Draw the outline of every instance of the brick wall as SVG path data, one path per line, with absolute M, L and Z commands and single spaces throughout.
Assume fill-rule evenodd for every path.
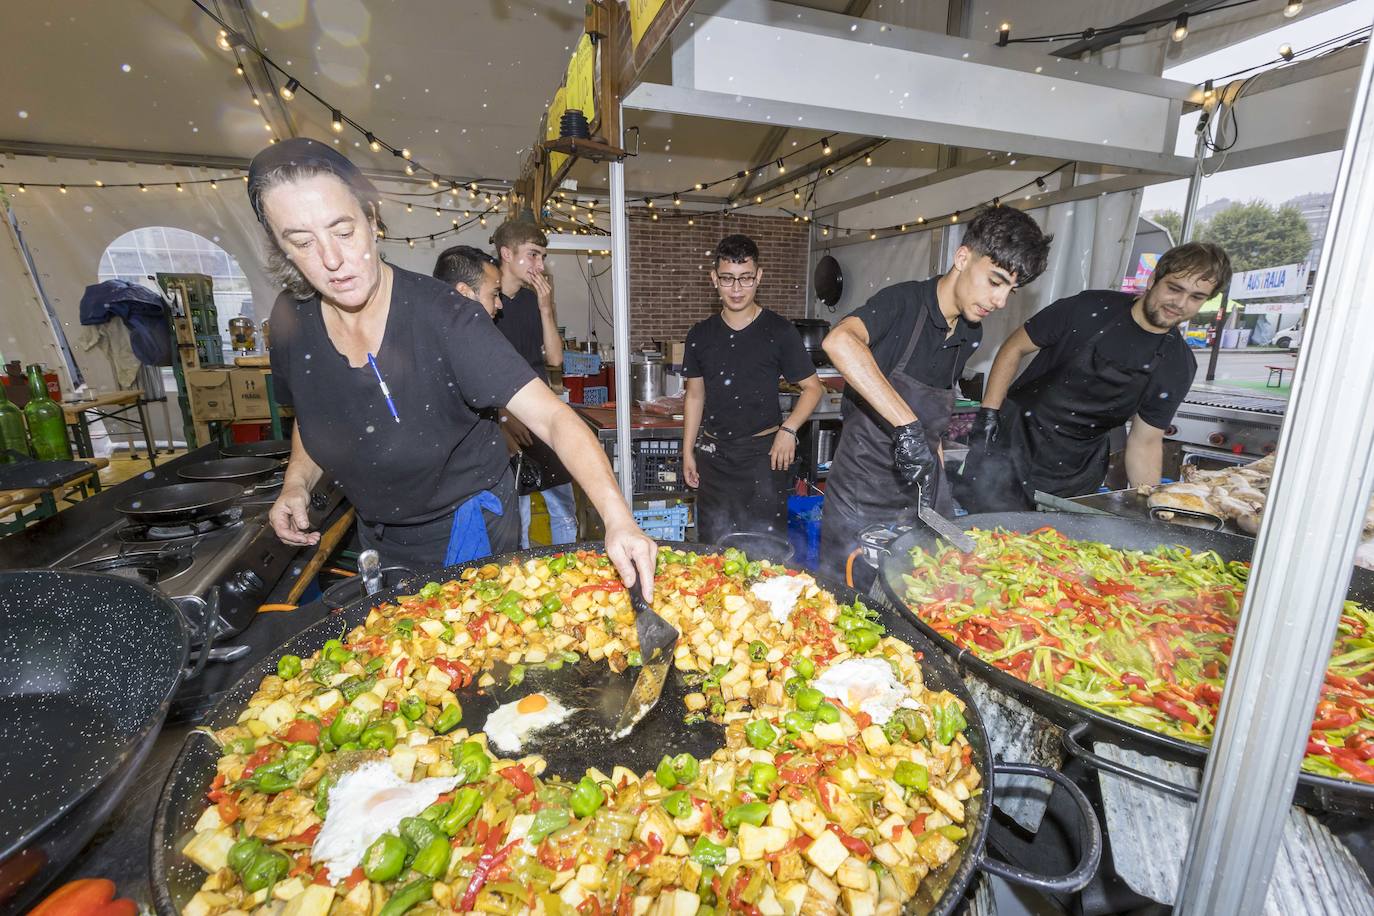
M 791 218 L 717 213 L 694 215 L 695 225 L 689 226 L 685 217 L 653 221 L 647 208 L 631 210 L 629 240 L 631 324 L 631 346 L 637 348 L 656 340 L 684 340 L 689 327 L 720 308 L 718 296 L 710 280 L 711 253 L 723 236 L 742 232 L 758 244 L 765 275 L 757 302 L 788 318 L 805 318 L 808 260 L 807 254 L 808 224 L 793 222 Z

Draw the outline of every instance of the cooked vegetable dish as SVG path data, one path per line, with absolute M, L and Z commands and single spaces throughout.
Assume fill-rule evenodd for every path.
M 511 679 L 535 665 L 553 668 L 587 657 L 620 672 L 640 663 L 629 596 L 605 557 L 589 551 L 465 569 L 458 578 L 373 608 L 364 622 L 307 659 L 285 654 L 232 726 L 213 733 L 221 748 L 207 807 L 182 852 L 208 872 L 203 885 L 182 911 L 189 916 L 252 912 L 300 916 L 396 916 L 409 912 L 696 914 L 897 913 L 928 875 L 957 857 L 982 783 L 965 734 L 964 704 L 950 693 L 927 691 L 916 652 L 888 635 L 864 605 L 842 606 L 810 578 L 730 551 L 721 557 L 663 550 L 659 552 L 654 608 L 682 632 L 673 663 L 695 685 L 682 710 L 663 707 L 654 713 L 708 719 L 723 726 L 724 746 L 708 759 L 666 755 L 653 772 L 589 769 L 573 782 L 545 775 L 546 761 L 537 755 L 507 758 L 480 732 L 468 732 L 456 692 L 471 684 L 493 686 L 492 663 L 511 664 Z M 510 707 L 510 721 L 551 715 L 549 699 L 533 693 Z
M 913 570 L 906 578 L 906 601 L 913 612 L 941 635 L 985 661 L 1040 688 L 1088 708 L 1196 744 L 1210 741 L 1250 565 L 1224 561 L 1214 552 L 1194 553 L 1183 547 L 1162 546 L 1148 553 L 1071 539 L 1048 527 L 1029 534 L 971 529 L 978 551 L 967 556 L 947 545 L 934 554 L 912 550 Z M 1374 782 L 1374 614 L 1349 600 L 1345 605 L 1302 768 L 1318 775 Z

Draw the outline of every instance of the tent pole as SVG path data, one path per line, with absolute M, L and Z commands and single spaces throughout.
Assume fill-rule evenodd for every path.
M 1176 245 L 1192 241 L 1195 227 L 1196 212 L 1203 178 L 1207 118 L 1209 113 L 1204 109 L 1196 130 L 1196 140 L 1194 156 L 1194 172 L 1190 179 L 1181 223 L 1180 238 L 1176 240 Z M 1205 378 L 1209 382 L 1215 379 L 1223 326 L 1226 312 L 1226 303 L 1227 291 L 1223 290 L 1221 303 L 1219 304 L 1214 337 L 1210 347 L 1208 366 Z
M 1267 506 L 1260 529 L 1212 747 L 1204 773 L 1174 912 L 1180 916 L 1263 912 L 1269 883 L 1310 731 L 1314 709 L 1352 573 L 1353 557 L 1374 479 L 1374 404 L 1363 394 L 1374 389 L 1374 350 L 1363 343 L 1374 337 L 1374 276 L 1367 267 L 1367 253 L 1374 240 L 1374 107 L 1371 103 L 1374 55 L 1366 55 L 1331 206 L 1333 230 L 1326 237 L 1314 290 L 1311 329 L 1300 354 Z
M 625 501 L 633 508 L 633 462 L 631 454 L 630 425 L 631 398 L 630 385 L 628 222 L 625 200 L 624 160 L 615 160 L 610 163 L 612 279 L 612 304 L 616 416 L 616 452 L 618 456 L 618 478 Z M 617 128 L 617 137 L 609 138 L 616 148 L 623 145 L 623 131 Z M 617 115 L 616 124 L 622 124 L 622 118 Z

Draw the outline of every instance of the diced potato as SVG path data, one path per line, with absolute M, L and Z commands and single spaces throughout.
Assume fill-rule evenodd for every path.
M 826 826 L 828 819 L 816 804 L 807 799 L 803 798 L 788 803 L 790 814 L 795 824 L 803 831 L 814 839 L 818 839 L 823 834 L 827 833 Z
M 389 763 L 394 773 L 403 780 L 411 781 L 418 756 L 417 751 L 412 747 L 399 745 L 392 749 L 389 759 Z M 422 737 L 417 731 L 411 734 Z
M 965 816 L 964 805 L 949 793 L 935 786 L 931 786 L 928 793 L 938 808 L 946 814 L 956 823 L 963 823 Z
M 845 909 L 850 916 L 875 916 L 877 903 L 876 897 L 866 891 L 848 888 L 843 891 L 843 901 Z
M 872 755 L 879 757 L 886 756 L 891 749 L 891 745 L 881 727 L 875 725 L 871 725 L 861 731 L 860 735 L 865 746 Z
M 875 858 L 890 870 L 905 861 L 904 857 L 892 842 L 883 842 L 873 848 Z
M 211 806 L 206 809 L 197 821 L 194 827 L 194 832 L 198 833 L 217 829 L 224 826 L 217 807 Z
M 278 900 L 289 901 L 305 890 L 305 884 L 298 875 L 279 882 L 272 887 L 272 896 Z
M 763 916 L 785 916 L 785 911 L 771 885 L 766 885 L 755 906 Z
M 662 893 L 659 899 L 660 913 L 664 916 L 695 916 L 701 904 L 699 894 L 679 888 Z
M 326 885 L 312 885 L 307 886 L 301 893 L 288 902 L 282 912 L 282 916 L 327 916 L 335 896 L 335 891 L 333 887 Z
M 426 671 L 424 679 L 428 682 L 440 685 L 447 689 L 452 680 L 451 676 L 435 666 L 430 666 Z
M 768 819 L 768 824 L 788 832 L 789 834 L 795 832 L 796 826 L 793 821 L 787 802 L 779 798 L 771 807 Z
M 663 847 L 669 847 L 673 845 L 678 835 L 673 822 L 661 808 L 655 805 L 646 812 L 635 835 L 640 841 L 653 846 L 649 839 L 650 835 L 656 835 L 662 842 Z
M 668 850 L 669 855 L 681 858 L 690 855 L 691 848 L 684 835 L 679 835 L 675 842 Z
M 743 861 L 754 861 L 761 860 L 765 852 L 765 828 L 745 823 L 739 825 L 737 839 L 740 856 Z
M 803 856 L 828 877 L 834 875 L 849 854 L 844 845 L 834 833 L 823 830 L 808 847 Z
M 603 870 L 600 866 L 592 864 L 586 864 L 577 869 L 575 877 L 576 881 L 589 891 L 599 890 L 602 884 Z
M 382 700 L 377 694 L 369 691 L 359 695 L 352 701 L 351 705 L 356 708 L 371 715 L 375 715 L 381 710 Z
M 696 692 L 687 695 L 684 699 L 684 703 L 688 711 L 695 712 L 706 708 L 708 701 L 704 694 Z
M 958 852 L 956 844 L 938 832 L 931 831 L 922 838 L 917 845 L 917 850 L 922 859 L 932 868 L 936 868 L 942 865 Z
M 293 719 L 295 715 L 295 709 L 291 701 L 281 699 L 273 702 L 264 709 L 258 717 L 270 732 L 276 732 L 285 724 Z
M 559 892 L 559 896 L 563 903 L 576 910 L 589 895 L 586 889 L 574 879 L 564 884 Z
M 526 650 L 524 659 L 526 663 L 533 664 L 539 664 L 544 662 L 548 657 L 547 651 L 541 647 L 533 647 Z
M 444 631 L 445 625 L 440 621 L 432 619 L 423 619 L 418 623 L 419 628 L 432 638 L 439 638 Z
M 750 607 L 746 598 L 742 595 L 729 594 L 723 597 L 723 607 L 725 612 L 732 615 L 741 611 L 748 611 Z
M 215 872 L 227 866 L 227 855 L 236 840 L 233 831 L 226 826 L 212 830 L 196 833 L 182 850 L 184 855 L 208 872 Z
M 630 785 L 639 781 L 639 777 L 634 771 L 622 766 L 616 765 L 613 770 L 611 781 L 615 786 L 619 786 L 623 784 Z
M 868 887 L 869 878 L 872 873 L 865 864 L 855 856 L 851 855 L 841 863 L 834 876 L 835 880 L 841 887 L 866 891 Z
M 813 733 L 821 742 L 828 744 L 843 744 L 847 741 L 842 725 L 838 723 L 821 722 L 815 725 Z
M 840 893 L 840 888 L 833 883 L 829 878 L 818 869 L 813 869 L 808 876 L 806 884 L 807 890 L 807 902 L 810 903 L 811 898 L 815 897 L 827 903 L 832 905 L 838 900 Z

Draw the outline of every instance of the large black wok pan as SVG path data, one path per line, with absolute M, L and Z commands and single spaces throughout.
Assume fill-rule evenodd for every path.
M 1205 747 L 1182 741 L 1092 710 L 1034 686 L 986 662 L 936 632 L 913 613 L 908 613 L 919 628 L 964 670 L 1017 699 L 1065 730 L 1065 749 L 1092 765 L 1185 798 L 1196 799 L 1195 790 L 1167 783 L 1091 753 L 1083 743 L 1098 740 L 1199 767 L 1207 754 Z M 1071 538 L 1102 542 L 1121 549 L 1151 550 L 1162 544 L 1181 545 L 1197 551 L 1212 550 L 1227 560 L 1249 561 L 1255 545 L 1251 538 L 1153 521 L 1062 513 L 1017 512 L 970 515 L 954 521 L 960 527 L 1029 532 L 1049 525 Z M 1361 814 L 1374 814 L 1374 785 L 1302 772 L 1299 778 L 1294 802 L 1309 808 Z M 878 578 L 890 599 L 900 608 L 906 608 L 904 576 L 911 571 L 910 554 L 912 548 L 939 549 L 938 537 L 922 526 L 903 533 L 887 547 Z M 1350 599 L 1368 604 L 1374 601 L 1374 575 L 1357 568 L 1351 583 Z
M 967 735 L 975 764 L 984 777 L 984 793 L 966 803 L 968 835 L 960 842 L 960 854 L 924 880 L 918 895 L 907 907 L 908 913 L 947 915 L 959 904 L 979 869 L 1049 892 L 1067 892 L 1083 888 L 1097 870 L 1101 854 L 1101 830 L 1086 796 L 1061 774 L 1032 765 L 992 763 L 982 720 L 956 670 L 905 617 L 881 606 L 879 615 L 890 632 L 924 654 L 923 673 L 929 689 L 950 691 L 966 703 Z M 1081 835 L 1086 837 L 1078 866 L 1066 876 L 1044 877 L 989 858 L 985 850 L 996 777 L 1003 774 L 1033 775 L 1056 780 L 1073 798 L 1084 822 Z M 207 803 L 204 797 L 214 776 L 218 750 L 209 735 L 198 732 L 189 735 L 165 782 L 154 819 L 151 855 L 151 875 L 155 905 L 161 916 L 176 916 L 200 887 L 205 873 L 179 853 Z M 549 754 L 551 771 L 576 771 L 594 765 L 604 768 L 614 762 L 650 770 L 664 752 L 689 751 L 704 758 L 724 744 L 721 731 L 713 726 L 683 727 L 681 698 L 687 687 L 674 668 L 659 705 L 623 743 L 609 749 L 607 743 L 571 742 L 557 754 L 568 758 L 567 764 L 556 764 Z M 264 676 L 275 672 L 279 655 L 290 653 L 305 657 L 320 649 L 327 640 L 363 621 L 374 603 L 416 590 L 414 580 L 377 593 L 372 600 L 349 603 L 339 617 L 324 620 L 300 633 L 250 671 L 223 697 L 204 724 L 216 729 L 233 723 Z M 578 549 L 604 550 L 600 542 L 534 549 L 492 558 L 497 563 L 547 556 Z M 861 598 L 855 591 L 823 581 L 841 603 L 850 603 Z M 667 542 L 663 545 L 690 552 L 715 550 L 706 545 Z M 464 726 L 478 728 L 477 716 L 469 717 L 466 697 Z M 434 576 L 452 579 L 462 567 L 453 567 Z
M 242 456 L 222 458 L 189 464 L 178 468 L 178 475 L 184 479 L 194 481 L 231 481 L 245 486 L 266 479 L 282 468 L 282 462 L 275 458 Z
M 158 487 L 127 496 L 116 505 L 116 510 L 137 522 L 159 525 L 193 521 L 224 511 L 245 495 L 244 485 L 222 481 L 199 481 Z
M 174 602 L 135 581 L 95 573 L 47 570 L 0 571 L 0 775 L 0 913 L 23 913 L 43 888 L 85 844 L 113 808 L 158 734 L 188 654 L 188 634 Z
M 225 457 L 243 457 L 282 458 L 288 457 L 291 451 L 291 441 L 284 439 L 274 439 L 220 446 L 220 454 Z

